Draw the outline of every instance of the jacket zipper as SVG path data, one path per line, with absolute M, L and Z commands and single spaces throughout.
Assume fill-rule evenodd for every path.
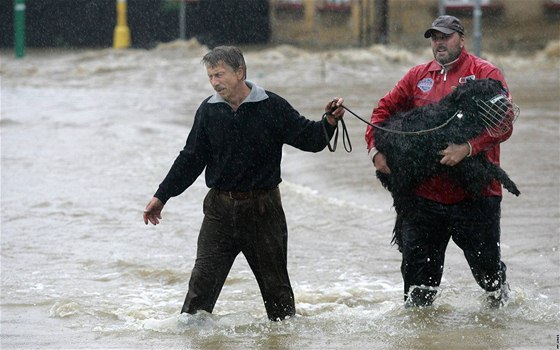
M 441 74 L 443 74 L 444 75 L 443 80 L 445 83 L 446 81 L 447 75 L 447 71 L 443 65 L 440 73 Z
M 443 81 L 446 82 L 447 75 L 447 71 L 446 66 L 450 66 L 456 63 L 459 59 L 459 57 L 453 61 L 446 64 L 445 65 L 441 65 L 441 69 L 440 74 L 443 74 L 444 76 Z

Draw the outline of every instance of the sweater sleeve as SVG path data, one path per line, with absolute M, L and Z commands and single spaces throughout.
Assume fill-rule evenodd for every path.
M 167 175 L 159 186 L 154 196 L 165 203 L 172 197 L 178 196 L 190 186 L 202 172 L 206 166 L 210 148 L 208 138 L 203 127 L 203 115 L 202 106 L 197 111 L 193 125 L 188 137 L 184 148 L 180 152 L 170 169 Z
M 315 152 L 322 151 L 327 145 L 330 139 L 334 134 L 336 127 L 329 124 L 326 119 L 315 121 L 310 120 L 301 115 L 286 101 L 282 99 L 279 102 L 279 109 L 283 123 L 283 142 L 304 151 Z

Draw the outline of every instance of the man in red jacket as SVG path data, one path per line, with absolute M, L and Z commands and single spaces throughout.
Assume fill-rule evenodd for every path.
M 427 306 L 432 304 L 442 277 L 446 246 L 451 238 L 462 249 L 476 281 L 485 290 L 489 292 L 489 301 L 498 307 L 507 299 L 506 266 L 501 260 L 500 243 L 500 206 L 502 191 L 500 183 L 496 181 L 484 191 L 482 199 L 471 199 L 463 187 L 443 174 L 429 179 L 418 186 L 414 193 L 414 214 L 403 218 L 402 235 L 399 245 L 402 256 L 401 270 L 404 282 L 405 306 Z M 372 124 L 380 123 L 398 111 L 407 110 L 437 102 L 467 80 L 491 78 L 501 81 L 509 98 L 508 88 L 500 71 L 490 63 L 468 53 L 464 47 L 464 28 L 460 20 L 452 16 L 439 16 L 424 34 L 425 39 L 430 37 L 434 60 L 414 67 L 380 100 L 371 117 Z M 499 165 L 500 144 L 511 136 L 511 130 L 503 135 L 493 136 L 486 132 L 462 144 L 451 144 L 440 152 L 442 165 L 455 166 L 465 158 L 483 152 L 489 161 Z M 386 162 L 386 155 L 376 151 L 373 128 L 368 126 L 365 136 L 370 157 L 376 170 L 386 174 L 391 172 Z

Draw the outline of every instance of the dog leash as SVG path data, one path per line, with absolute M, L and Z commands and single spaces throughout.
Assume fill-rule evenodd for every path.
M 324 123 L 322 123 L 324 134 L 327 140 L 327 145 L 330 152 L 335 152 L 337 147 L 338 137 L 339 132 L 338 123 L 335 127 L 335 130 L 333 144 L 331 147 L 330 139 Z M 339 119 L 342 126 L 343 140 L 343 144 L 346 151 L 348 153 L 352 152 L 352 147 L 348 133 L 347 128 L 343 119 Z M 330 113 L 325 112 L 321 118 L 325 120 Z
M 345 106 L 343 105 L 339 105 L 355 117 L 364 123 L 374 128 L 388 132 L 403 135 L 411 135 L 418 136 L 436 131 L 448 125 L 455 117 L 462 118 L 462 110 L 457 110 L 450 118 L 440 125 L 433 128 L 416 131 L 404 131 L 385 128 L 371 123 L 361 117 Z M 340 119 L 342 127 L 344 149 L 349 153 L 352 151 L 352 147 L 347 129 L 343 119 Z M 330 139 L 323 123 L 323 129 L 328 142 L 327 144 L 330 152 L 336 151 L 338 138 L 338 125 L 336 126 L 333 143 L 331 147 Z M 324 119 L 331 113 L 326 111 L 321 118 Z

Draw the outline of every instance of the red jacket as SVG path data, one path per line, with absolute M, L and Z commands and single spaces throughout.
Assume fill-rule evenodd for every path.
M 401 110 L 405 111 L 417 107 L 437 102 L 452 91 L 455 87 L 469 79 L 476 79 L 491 78 L 501 81 L 504 87 L 508 91 L 504 78 L 499 69 L 488 62 L 470 54 L 463 48 L 458 60 L 454 63 L 448 66 L 446 70 L 435 60 L 414 67 L 399 81 L 395 87 L 380 100 L 371 117 L 371 123 L 376 124 L 382 122 L 396 112 Z M 464 189 L 445 175 L 439 175 L 427 180 L 417 188 L 416 194 L 427 199 L 446 204 L 456 203 L 468 197 Z M 488 160 L 499 165 L 500 148 L 499 144 L 511 137 L 512 129 L 507 133 L 498 137 L 491 137 L 486 131 L 479 136 L 469 141 L 472 148 L 472 156 L 484 151 Z M 485 191 L 484 196 L 501 196 L 502 190 L 499 182 L 495 181 Z M 368 151 L 375 147 L 373 128 L 368 125 L 365 136 Z

